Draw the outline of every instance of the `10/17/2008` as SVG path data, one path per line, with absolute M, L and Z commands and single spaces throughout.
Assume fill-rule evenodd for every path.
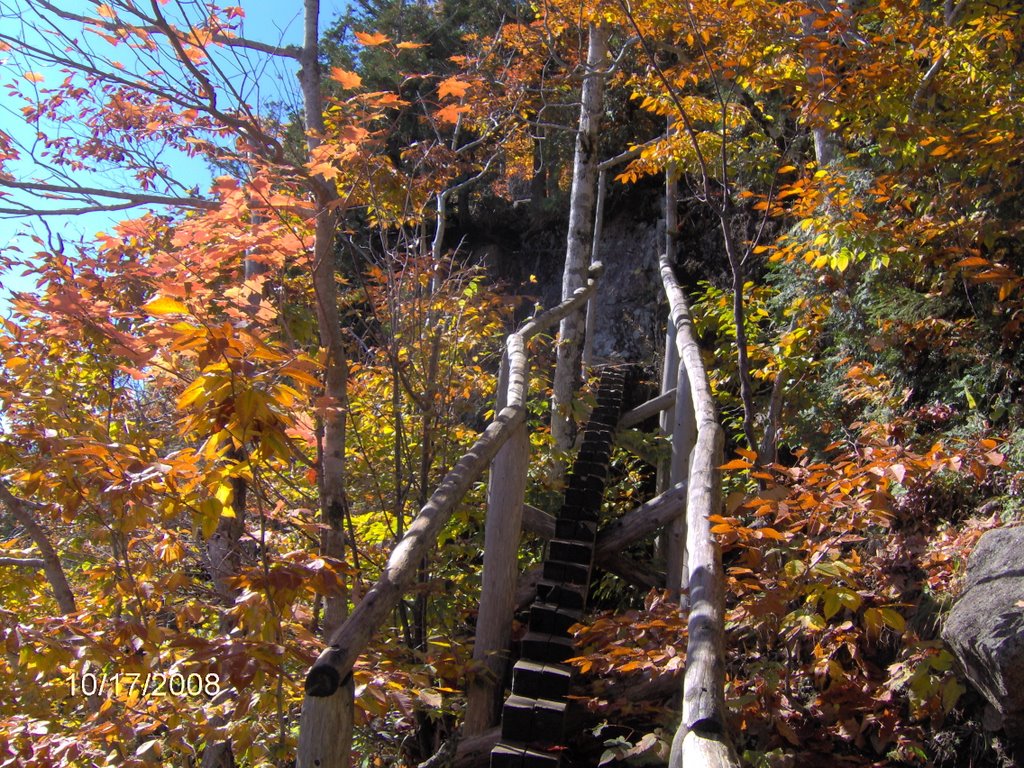
M 109 673 L 92 671 L 87 663 L 81 671 L 70 674 L 67 678 L 72 696 L 80 694 L 86 696 L 130 696 L 135 693 L 140 697 L 172 696 L 177 697 L 212 697 L 221 692 L 220 675 L 214 672 L 203 675 L 198 673 L 126 672 Z

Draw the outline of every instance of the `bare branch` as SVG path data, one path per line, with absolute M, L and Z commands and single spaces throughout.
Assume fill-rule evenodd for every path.
M 619 164 L 633 160 L 641 154 L 643 150 L 667 138 L 666 134 L 654 138 L 635 146 L 627 151 L 599 163 L 597 167 L 599 171 L 604 171 Z
M 65 575 L 58 555 L 44 530 L 35 519 L 33 513 L 43 506 L 14 496 L 5 481 L 0 478 L 0 502 L 24 528 L 42 554 L 42 565 L 58 604 L 64 614 L 73 613 L 77 610 L 74 597 Z
M 218 34 L 212 36 L 213 42 L 223 46 L 244 48 L 275 56 L 299 60 L 299 48 L 295 46 L 278 46 L 242 37 Z M 60 8 L 44 0 L 36 0 L 37 5 L 52 13 L 62 19 L 102 28 L 112 32 L 122 32 L 126 25 L 115 20 L 108 21 L 103 19 L 74 13 Z M 133 29 L 149 33 L 166 34 L 166 30 L 151 19 L 149 24 L 133 25 Z M 139 13 L 140 18 L 147 18 Z
M 0 557 L 0 566 L 9 566 L 22 567 L 41 568 L 45 567 L 44 559 L 38 558 L 28 558 L 6 557 Z
M 83 205 L 56 209 L 36 209 L 25 204 L 15 203 L 15 207 L 0 207 L 0 216 L 39 216 L 72 215 L 101 211 L 117 211 L 145 205 L 169 206 L 198 209 L 216 209 L 220 203 L 196 197 L 183 197 L 136 192 L 122 192 L 98 188 L 57 185 L 41 182 L 31 182 L 0 178 L 0 187 L 27 191 L 42 196 L 67 201 L 82 201 Z M 100 203 L 97 199 L 121 200 L 125 203 Z

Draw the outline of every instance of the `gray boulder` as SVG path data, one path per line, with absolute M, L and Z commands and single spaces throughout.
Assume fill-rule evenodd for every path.
M 1024 607 L 1018 603 L 1024 603 L 1024 527 L 993 529 L 980 538 L 968 561 L 964 589 L 943 626 L 942 637 L 961 664 L 969 680 L 985 697 L 1000 720 L 1006 736 L 1019 745 L 1024 741 Z

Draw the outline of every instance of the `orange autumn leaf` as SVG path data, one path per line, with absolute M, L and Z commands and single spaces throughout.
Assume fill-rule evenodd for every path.
M 460 98 L 464 95 L 469 88 L 471 84 L 461 81 L 454 77 L 450 77 L 440 83 L 438 87 L 438 94 L 439 98 L 444 98 L 450 95 Z
M 44 78 L 40 73 L 32 71 L 23 73 L 24 78 L 30 82 L 35 83 L 42 82 Z
M 725 470 L 748 469 L 753 465 L 749 462 L 741 459 L 735 459 L 720 466 L 719 468 Z
M 413 49 L 417 49 L 421 48 L 426 47 L 426 44 L 405 41 L 397 44 L 396 48 L 404 50 Z
M 351 143 L 359 142 L 363 140 L 369 135 L 369 131 L 359 126 L 348 125 L 341 127 L 338 132 L 339 138 L 343 141 Z
M 469 107 L 457 105 L 450 105 L 443 108 L 436 113 L 437 118 L 442 122 L 453 124 L 457 122 L 460 115 L 467 111 Z
M 339 67 L 333 67 L 331 71 L 331 79 L 339 83 L 343 88 L 348 89 L 358 88 L 362 83 L 361 77 L 357 74 L 353 72 L 345 70 Z
M 378 32 L 368 33 L 355 31 L 354 35 L 356 39 L 361 45 L 368 46 L 378 46 L 390 41 L 390 38 Z

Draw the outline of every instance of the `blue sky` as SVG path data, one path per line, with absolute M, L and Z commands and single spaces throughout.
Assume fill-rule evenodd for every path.
M 285 0 L 275 3 L 264 0 L 234 0 L 245 12 L 242 33 L 247 38 L 278 45 L 297 44 L 302 39 L 302 0 Z M 294 101 L 298 94 L 295 67 L 279 64 L 263 70 L 258 78 L 246 78 L 249 90 L 245 93 L 250 102 L 261 103 L 272 99 Z M 132 211 L 113 213 L 93 213 L 76 216 L 47 217 L 48 228 L 69 243 L 83 238 L 90 239 L 94 233 L 110 228 L 118 220 L 133 215 Z M 0 248 L 20 247 L 28 255 L 38 248 L 24 234 L 34 232 L 46 239 L 46 229 L 35 219 L 13 219 L 0 217 Z M 31 139 L 31 131 L 19 122 L 17 114 L 24 103 L 9 96 L 6 87 L 0 90 L 0 118 L 6 131 L 22 141 Z M 206 189 L 212 176 L 202 162 L 182 156 L 172 158 L 178 180 Z M 32 282 L 16 275 L 5 275 L 0 290 L 0 316 L 7 316 L 9 308 L 6 298 L 11 290 L 33 290 Z M 0 53 L 0 83 L 7 84 L 18 74 L 21 67 L 16 51 Z M 331 25 L 347 4 L 343 0 L 321 0 L 321 30 Z M 122 182 L 113 178 L 92 174 L 84 183 L 99 187 L 115 187 Z M 94 12 L 94 5 L 80 0 L 60 3 L 64 9 Z M 250 60 L 253 71 L 266 59 L 254 53 Z M 6 1 L 0 4 L 3 15 L 9 18 L 10 7 Z M 36 175 L 27 164 L 23 171 L 27 179 Z M 57 77 L 56 71 L 50 73 L 40 70 L 41 74 Z M 248 67 L 248 61 L 234 66 Z M 142 209 L 135 209 L 136 216 Z

